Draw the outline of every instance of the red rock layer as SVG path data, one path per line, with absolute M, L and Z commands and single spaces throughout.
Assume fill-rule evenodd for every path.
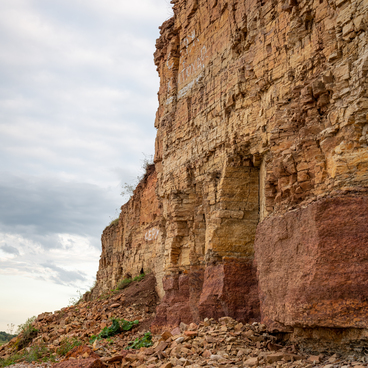
M 304 208 L 279 216 L 272 217 L 265 220 L 258 226 L 255 245 L 262 313 L 263 320 L 271 327 L 283 330 L 288 327 L 298 327 L 309 328 L 318 326 L 332 328 L 367 328 L 368 314 L 368 197 L 347 197 L 330 198 L 318 201 Z
M 165 277 L 164 284 L 165 295 L 157 310 L 157 317 L 153 324 L 154 329 L 164 326 L 169 327 L 176 327 L 182 322 L 187 323 L 200 321 L 207 317 L 217 319 L 225 316 L 229 316 L 243 322 L 247 322 L 260 320 L 259 302 L 256 275 L 256 271 L 251 262 L 233 259 L 228 259 L 218 264 L 210 265 L 205 268 L 201 267 L 192 267 L 188 273 Z

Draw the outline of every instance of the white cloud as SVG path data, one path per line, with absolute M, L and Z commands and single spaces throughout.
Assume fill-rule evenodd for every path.
M 157 104 L 158 77 L 153 62 L 155 40 L 159 35 L 158 26 L 170 16 L 169 0 L 142 0 L 138 2 L 121 0 L 1 0 L 0 5 L 0 143 L 0 157 L 2 164 L 0 175 L 0 282 L 7 281 L 27 296 L 24 285 L 42 289 L 37 310 L 42 313 L 47 293 L 53 298 L 55 288 L 66 295 L 77 287 L 84 288 L 91 284 L 98 266 L 100 235 L 104 227 L 115 215 L 122 202 L 120 194 L 122 182 L 133 182 L 141 170 L 142 153 L 153 154 L 155 130 L 153 126 Z M 6 313 L 28 303 L 18 296 L 2 304 L 0 330 L 5 329 Z M 2 285 L 2 294 L 7 295 L 8 289 Z M 22 323 L 13 320 L 9 317 L 7 323 Z

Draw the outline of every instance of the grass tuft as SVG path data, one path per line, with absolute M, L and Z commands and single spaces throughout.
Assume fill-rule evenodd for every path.
M 64 338 L 60 343 L 60 347 L 56 350 L 57 354 L 61 355 L 65 355 L 76 346 L 80 346 L 82 345 L 82 341 L 81 341 L 74 337 L 75 338 Z

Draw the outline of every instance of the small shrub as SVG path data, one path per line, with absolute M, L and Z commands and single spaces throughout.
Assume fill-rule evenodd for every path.
M 112 321 L 112 325 L 108 327 L 106 327 L 96 336 L 97 335 L 92 335 L 89 343 L 93 343 L 95 340 L 99 340 L 103 338 L 106 339 L 110 337 L 114 336 L 122 331 L 127 331 L 131 330 L 134 326 L 138 324 L 139 322 L 138 320 L 132 321 L 128 321 L 123 319 L 119 319 L 113 318 Z
M 31 324 L 35 321 L 36 317 L 34 316 L 29 318 L 28 318 L 26 322 L 24 324 L 20 324 L 18 327 L 17 332 L 19 334 L 19 338 L 17 342 L 15 343 L 17 350 L 20 350 L 29 345 L 30 342 L 36 337 L 38 333 L 38 329 L 37 329 Z
M 117 286 L 117 288 L 118 290 L 122 290 L 128 286 L 133 280 L 130 278 L 126 278 L 121 280 L 120 280 Z
M 32 327 L 32 323 L 35 321 L 36 317 L 37 316 L 33 316 L 33 317 L 28 318 L 25 323 L 18 325 L 16 332 L 18 334 L 27 330 L 31 328 Z
M 137 184 L 129 184 L 125 182 L 122 186 L 122 190 L 120 194 L 123 197 L 127 196 L 131 197 L 133 195 L 134 191 L 135 188 Z
M 77 290 L 78 297 L 77 295 L 77 297 L 73 297 L 69 299 L 68 307 L 72 306 L 76 306 L 77 305 L 82 301 L 83 297 L 83 295 L 80 290 Z
M 39 360 L 47 361 L 48 359 L 47 355 L 51 355 L 45 345 L 41 344 L 39 345 L 35 345 L 30 348 L 28 352 L 26 352 L 23 358 L 26 361 L 30 363 L 34 361 L 38 362 Z
M 118 320 L 117 319 L 113 319 L 112 321 L 112 325 L 108 327 L 106 327 L 100 332 L 99 337 L 102 338 L 107 338 L 115 335 L 119 333 L 120 333 L 120 325 Z
M 125 350 L 134 349 L 139 349 L 142 347 L 149 347 L 153 345 L 151 332 L 146 332 L 143 337 L 139 338 L 137 338 L 133 341 L 129 343 Z
M 119 218 L 115 218 L 117 219 L 112 220 L 109 225 L 109 226 L 113 225 L 117 225 L 119 222 Z
M 132 321 L 128 321 L 123 319 L 119 319 L 119 321 L 121 328 L 123 331 L 127 331 L 131 330 L 134 326 L 139 324 L 139 322 L 138 320 Z
M 143 273 L 138 276 L 134 277 L 133 281 L 138 281 L 138 282 L 142 280 L 145 276 L 145 273 Z
M 65 338 L 60 342 L 60 346 L 56 351 L 58 355 L 65 355 L 71 350 L 75 347 L 78 346 L 82 345 L 82 342 L 76 338 Z

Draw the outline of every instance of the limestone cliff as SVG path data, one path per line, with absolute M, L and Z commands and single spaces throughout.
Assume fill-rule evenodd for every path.
M 173 0 L 174 16 L 160 27 L 161 35 L 156 44 L 155 61 L 160 77 L 159 104 L 155 125 L 157 129 L 154 171 L 143 180 L 129 203 L 122 207 L 119 225 L 105 230 L 102 238 L 103 248 L 98 275 L 98 290 L 115 283 L 126 273 L 134 275 L 149 268 L 155 273 L 162 302 L 158 309 L 155 325 L 175 325 L 209 316 L 219 317 L 227 315 L 246 321 L 262 319 L 269 329 L 309 334 L 311 328 L 341 328 L 352 336 L 363 338 L 368 327 L 367 311 L 368 287 L 368 92 L 368 4 L 367 0 Z

